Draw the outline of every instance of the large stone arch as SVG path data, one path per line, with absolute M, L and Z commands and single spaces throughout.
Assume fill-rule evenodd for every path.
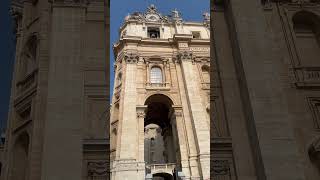
M 172 104 L 172 106 L 178 105 L 178 103 L 176 99 L 172 97 L 169 93 L 163 92 L 153 92 L 151 93 L 146 95 L 146 96 L 144 100 L 144 105 L 146 105 L 147 100 L 151 98 L 150 97 L 154 96 L 155 95 L 161 95 L 166 98 L 169 99 Z

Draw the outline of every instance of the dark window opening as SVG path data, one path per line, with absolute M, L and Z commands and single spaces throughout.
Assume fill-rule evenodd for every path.
M 200 32 L 193 31 L 192 34 L 193 38 L 196 39 L 200 39 Z
M 160 32 L 159 28 L 149 27 L 148 30 L 148 37 L 151 38 L 160 38 Z

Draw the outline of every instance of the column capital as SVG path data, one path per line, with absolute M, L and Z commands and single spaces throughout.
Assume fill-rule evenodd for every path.
M 137 118 L 145 118 L 145 114 L 146 116 L 145 112 L 137 112 Z
M 127 52 L 126 52 L 124 56 L 124 61 L 127 63 L 137 63 L 139 60 L 139 55 L 137 53 Z
M 143 106 L 137 106 L 136 108 L 137 114 L 137 118 L 145 118 L 146 114 L 146 112 L 145 112 L 147 108 L 147 106 L 145 105 L 141 105 Z
M 172 106 L 174 111 L 174 115 L 177 117 L 181 117 L 183 115 L 183 111 L 182 106 Z
M 181 62 L 182 61 L 192 61 L 193 59 L 193 55 L 192 51 L 186 50 L 182 51 L 179 51 L 177 56 L 179 61 Z

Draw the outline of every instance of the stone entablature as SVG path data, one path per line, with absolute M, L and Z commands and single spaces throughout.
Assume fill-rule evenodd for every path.
M 180 12 L 176 9 L 172 11 L 170 16 L 164 16 L 158 12 L 155 6 L 151 5 L 147 10 L 147 11 L 143 13 L 139 12 L 135 12 L 126 16 L 125 21 L 121 28 L 119 32 L 120 34 L 120 38 L 128 36 L 135 36 L 145 38 L 149 37 L 148 36 L 149 27 L 157 30 L 159 34 L 158 33 L 160 39 L 165 39 L 172 38 L 174 34 L 179 33 L 183 33 L 192 34 L 192 32 L 196 32 L 200 35 L 199 39 L 209 39 L 210 34 L 209 29 L 210 23 L 209 18 L 210 20 L 210 16 L 207 12 L 203 14 L 203 22 L 189 22 L 183 20 Z

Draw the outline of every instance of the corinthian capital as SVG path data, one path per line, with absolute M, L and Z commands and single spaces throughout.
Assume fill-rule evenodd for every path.
M 193 55 L 191 51 L 182 51 L 178 53 L 178 59 L 181 61 L 191 61 L 193 59 Z
M 126 53 L 124 57 L 125 62 L 130 63 L 137 63 L 139 59 L 139 58 L 138 54 L 134 53 Z
M 137 112 L 137 118 L 145 118 L 145 112 Z

